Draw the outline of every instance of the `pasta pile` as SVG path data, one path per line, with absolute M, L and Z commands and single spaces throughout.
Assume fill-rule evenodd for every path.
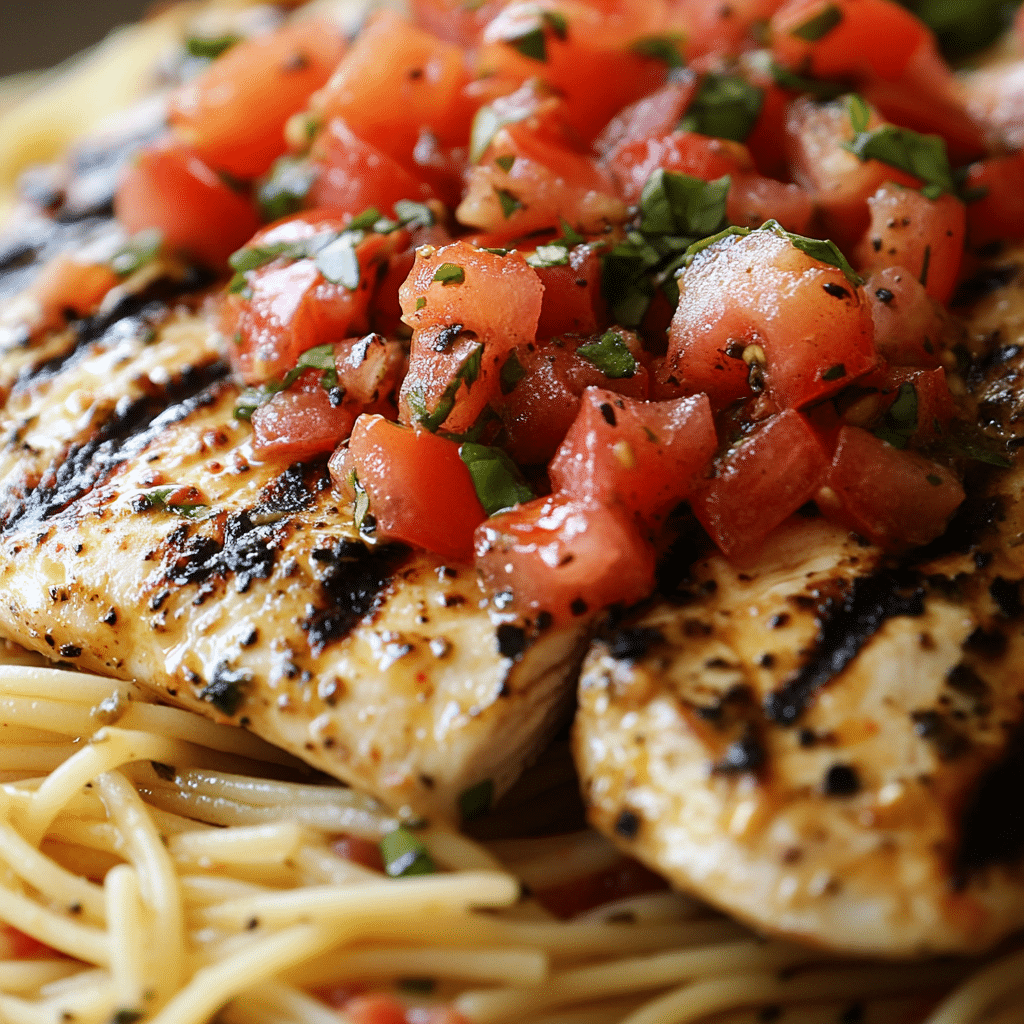
M 134 684 L 28 664 L 0 666 L 0 807 L 0 920 L 55 951 L 14 958 L 16 934 L 6 929 L 9 958 L 0 963 L 0 1020 L 17 1024 L 40 1022 L 191 1024 L 335 1024 L 348 1018 L 315 994 L 334 990 L 388 989 L 415 1008 L 449 1004 L 475 1024 L 529 1021 L 533 1024 L 674 1024 L 693 1021 L 900 1022 L 915 1020 L 976 966 L 959 962 L 913 965 L 839 964 L 792 944 L 762 940 L 678 894 L 656 893 L 606 905 L 567 922 L 555 919 L 524 893 L 574 881 L 615 862 L 616 852 L 594 833 L 479 843 L 444 827 L 408 822 L 437 866 L 437 872 L 394 879 L 340 856 L 333 845 L 341 834 L 375 842 L 402 826 L 401 818 L 352 789 L 302 778 L 300 763 L 248 733 L 154 703 Z M 1019 1023 L 1024 996 L 1024 951 L 1015 951 L 978 972 L 931 1012 L 927 1024 Z

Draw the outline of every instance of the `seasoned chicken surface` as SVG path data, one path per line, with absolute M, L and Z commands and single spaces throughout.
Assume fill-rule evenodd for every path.
M 458 818 L 460 797 L 470 789 L 478 801 L 501 793 L 567 716 L 584 639 L 582 630 L 539 630 L 484 598 L 471 567 L 449 565 L 399 545 L 365 545 L 332 492 L 325 460 L 303 465 L 258 462 L 251 453 L 249 425 L 233 416 L 238 395 L 203 312 L 200 282 L 169 270 L 133 294 L 129 288 L 107 311 L 29 343 L 10 336 L 0 367 L 0 594 L 0 633 L 52 658 L 148 685 L 183 706 L 244 725 L 325 771 L 416 814 Z M 24 229 L 21 255 L 8 260 L 7 290 L 14 292 L 31 270 L 32 252 L 47 253 L 54 243 Z M 74 224 L 79 234 L 105 230 L 102 219 Z
M 1024 567 L 1024 467 L 980 473 L 945 537 L 909 557 L 895 560 L 824 520 L 795 518 L 769 542 L 756 566 L 739 572 L 717 554 L 698 561 L 678 591 L 617 626 L 594 645 L 583 670 L 574 746 L 592 821 L 622 847 L 672 880 L 758 927 L 850 952 L 897 956 L 982 949 L 1024 924 L 1024 614 L 1020 590 Z M 976 355 L 969 379 L 988 432 L 1012 443 L 1024 434 L 1024 294 L 1019 253 L 991 268 L 974 283 L 989 294 L 972 312 L 970 346 Z

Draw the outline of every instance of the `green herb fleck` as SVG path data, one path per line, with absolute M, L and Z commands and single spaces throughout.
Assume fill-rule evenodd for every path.
M 275 161 L 269 176 L 257 189 L 256 198 L 263 220 L 268 222 L 273 221 L 297 212 L 301 208 L 316 177 L 317 171 L 307 159 L 284 156 Z
M 503 365 L 500 374 L 500 390 L 503 395 L 507 395 L 513 391 L 516 386 L 527 374 L 514 349 Z
M 683 40 L 682 36 L 674 34 L 645 37 L 635 41 L 629 49 L 640 56 L 661 61 L 670 68 L 684 67 L 684 62 L 681 51 Z
M 208 37 L 198 36 L 192 36 L 187 39 L 185 44 L 187 52 L 194 57 L 213 60 L 240 41 L 240 36 L 229 34 L 219 36 Z
M 110 1019 L 110 1024 L 134 1024 L 142 1019 L 144 1015 L 142 1011 L 138 1010 L 122 1008 L 116 1011 Z
M 576 350 L 578 355 L 592 363 L 609 379 L 620 379 L 631 378 L 635 375 L 637 366 L 635 358 L 620 334 L 613 330 L 608 330 L 596 341 L 582 345 Z
M 922 181 L 930 198 L 934 199 L 945 193 L 956 194 L 956 186 L 950 166 L 944 141 L 939 135 L 923 135 L 913 131 L 891 125 L 884 125 L 872 131 L 866 131 L 866 120 L 860 115 L 854 116 L 855 104 L 851 101 L 851 124 L 855 131 L 854 139 L 842 146 L 863 161 L 874 159 L 903 171 Z
M 493 779 L 487 778 L 461 792 L 458 802 L 462 820 L 468 821 L 486 814 L 492 806 L 494 790 Z
M 459 449 L 460 457 L 469 470 L 478 497 L 488 517 L 502 510 L 530 500 L 535 496 L 522 477 L 515 463 L 502 449 L 474 443 L 463 443 Z
M 409 829 L 400 826 L 380 839 L 379 848 L 387 874 L 393 877 L 404 877 L 434 873 L 436 868 L 425 846 Z
M 359 480 L 356 472 L 353 468 L 349 475 L 349 483 L 354 492 L 353 507 L 353 522 L 358 531 L 362 532 L 369 510 L 369 496 Z
M 847 97 L 846 104 L 852 130 L 855 136 L 867 131 L 870 120 L 870 108 L 862 97 L 854 93 Z
M 883 423 L 874 432 L 875 436 L 888 443 L 894 448 L 905 449 L 918 426 L 918 397 L 914 385 L 905 381 L 899 388 L 896 398 L 887 410 Z
M 138 493 L 135 506 L 141 510 L 155 509 L 170 512 L 185 518 L 196 519 L 205 516 L 209 507 L 203 503 L 167 503 L 167 498 L 182 488 L 175 486 L 152 487 Z
M 426 306 L 427 302 L 426 298 L 422 296 L 417 298 L 415 306 L 416 311 L 420 310 Z
M 429 227 L 434 225 L 436 218 L 429 205 L 402 198 L 393 205 L 393 210 L 401 225 L 408 228 Z
M 445 262 L 441 264 L 436 271 L 432 278 L 432 282 L 439 282 L 444 286 L 463 283 L 465 279 L 465 273 L 463 267 L 457 264 Z
M 821 39 L 839 25 L 843 19 L 843 13 L 836 5 L 829 4 L 816 14 L 791 31 L 791 35 L 808 42 L 815 42 Z
M 494 189 L 497 194 L 504 218 L 507 219 L 516 211 L 523 207 L 522 203 L 514 194 L 507 190 L 503 189 Z
M 162 233 L 157 229 L 144 229 L 131 237 L 112 257 L 110 263 L 112 271 L 123 278 L 140 269 L 156 257 L 162 244 L 163 238 Z
M 822 373 L 822 380 L 829 381 L 834 381 L 842 378 L 846 376 L 845 364 L 835 364 Z
M 702 80 L 680 124 L 681 130 L 700 133 L 707 136 L 745 142 L 753 129 L 761 110 L 764 96 L 763 90 L 751 84 L 739 76 L 709 73 Z
M 347 225 L 347 230 L 373 230 L 374 226 L 381 220 L 381 215 L 379 211 L 376 207 L 370 206 L 354 217 Z
M 942 478 L 935 474 L 928 474 L 926 477 L 927 482 L 933 486 L 940 486 L 942 483 Z
M 459 387 L 464 385 L 468 391 L 478 379 L 482 362 L 483 344 L 478 342 L 472 348 L 446 388 L 433 411 L 428 410 L 422 393 L 413 388 L 408 395 L 408 402 L 417 420 L 425 429 L 435 433 L 451 413 Z
M 233 717 L 241 704 L 244 696 L 243 689 L 251 680 L 251 675 L 243 670 L 231 671 L 222 665 L 216 669 L 213 681 L 202 689 L 198 695 L 200 699 L 210 703 L 225 715 Z
M 514 154 L 508 154 L 497 157 L 494 163 L 507 173 L 511 170 L 515 162 L 516 158 Z

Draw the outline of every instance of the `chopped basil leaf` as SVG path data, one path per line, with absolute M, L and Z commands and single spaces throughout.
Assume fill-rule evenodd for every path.
M 462 820 L 467 821 L 481 816 L 489 811 L 492 805 L 494 790 L 493 780 L 488 778 L 465 790 L 460 794 L 458 802 Z
M 785 89 L 803 93 L 807 93 L 821 100 L 831 100 L 837 98 L 846 91 L 846 86 L 840 83 L 816 80 L 799 75 L 780 65 L 774 61 L 770 61 L 769 70 L 775 83 Z
M 514 164 L 516 158 L 514 154 L 506 154 L 495 159 L 495 164 L 507 173 L 510 171 Z
M 239 273 L 245 273 L 263 266 L 282 256 L 291 256 L 296 249 L 296 244 L 291 242 L 283 242 L 269 245 L 246 247 L 236 251 L 230 256 L 228 261 L 232 268 Z
M 353 509 L 353 521 L 357 530 L 361 532 L 369 512 L 369 498 L 367 493 L 358 478 L 356 471 L 352 470 L 349 476 L 349 482 L 354 492 Z
M 220 36 L 212 37 L 192 36 L 187 39 L 185 44 L 187 52 L 194 57 L 209 59 L 215 59 L 241 40 L 240 37 L 232 34 L 226 34 Z
M 582 345 L 576 350 L 578 355 L 592 363 L 609 379 L 621 379 L 634 377 L 636 370 L 636 360 L 620 334 L 613 330 L 608 330 L 596 341 Z
M 542 18 L 544 23 L 559 40 L 563 41 L 567 39 L 568 31 L 568 22 L 564 15 L 556 11 L 551 10 L 542 12 Z
M 626 237 L 603 256 L 602 288 L 616 321 L 625 327 L 634 327 L 640 323 L 656 290 L 660 288 L 672 304 L 679 300 L 675 278 L 692 243 L 720 226 L 725 220 L 725 204 L 730 182 L 728 175 L 711 182 L 659 169 L 651 175 L 642 192 L 637 229 L 627 231 Z
M 417 311 L 425 307 L 427 303 L 426 297 L 419 296 L 416 301 L 415 308 Z
M 346 231 L 318 251 L 315 258 L 316 267 L 325 278 L 332 283 L 341 285 L 351 291 L 357 290 L 360 282 L 360 269 L 355 246 L 362 238 L 361 232 Z
M 429 227 L 435 225 L 435 215 L 428 205 L 410 200 L 403 199 L 397 201 L 393 206 L 394 213 L 402 226 L 413 228 L 422 227 Z
M 126 277 L 140 269 L 155 258 L 161 247 L 163 238 L 162 233 L 157 229 L 144 229 L 131 237 L 111 258 L 110 265 L 114 273 L 122 277 Z
M 950 59 L 961 59 L 995 42 L 1008 26 L 1013 5 L 1007 3 L 1003 0 L 902 0 L 935 34 L 945 56 Z
M 503 127 L 520 119 L 518 116 L 500 116 L 491 105 L 483 105 L 476 113 L 471 126 L 470 139 L 469 158 L 471 163 L 478 163 L 487 149 L 496 133 Z
M 507 219 L 517 210 L 522 208 L 523 204 L 514 194 L 507 190 L 503 189 L 495 189 L 502 210 L 503 216 Z
M 634 42 L 629 49 L 641 56 L 661 61 L 670 68 L 683 67 L 685 63 L 681 53 L 683 38 L 679 35 L 672 34 L 656 36 L 644 37 Z
M 829 4 L 813 16 L 791 31 L 791 35 L 808 42 L 815 42 L 821 39 L 841 23 L 843 19 L 843 12 L 833 4 Z
M 526 376 L 527 372 L 519 360 L 515 351 L 513 350 L 503 365 L 500 374 L 500 389 L 503 396 L 511 393 L 519 382 Z
M 561 245 L 568 249 L 570 249 L 584 242 L 586 239 L 560 216 L 559 221 L 562 233 L 560 237 L 553 240 L 552 244 Z
M 270 400 L 274 392 L 267 391 L 264 387 L 248 387 L 242 391 L 235 405 L 233 414 L 236 419 L 251 421 L 252 415 L 255 410 Z
M 569 251 L 564 246 L 553 244 L 544 246 L 538 246 L 534 253 L 527 256 L 525 261 L 534 268 L 544 268 L 569 265 Z
M 445 262 L 441 264 L 436 271 L 432 278 L 432 282 L 440 282 L 444 286 L 462 283 L 465 279 L 465 273 L 463 267 L 457 264 Z
M 463 443 L 459 449 L 460 457 L 469 470 L 478 498 L 488 516 L 494 515 L 499 511 L 530 500 L 534 497 L 534 493 L 522 477 L 515 463 L 502 449 L 474 443 Z
M 268 222 L 276 220 L 296 212 L 300 209 L 317 175 L 316 171 L 307 159 L 284 156 L 275 161 L 269 176 L 258 189 L 256 197 L 263 219 Z
M 926 477 L 927 482 L 933 486 L 940 486 L 942 483 L 942 478 L 935 474 L 928 474 Z
M 867 131 L 870 120 L 870 109 L 862 97 L 856 94 L 850 94 L 847 98 L 846 104 L 852 130 L 856 136 Z
M 508 255 L 510 250 L 503 248 L 484 247 L 480 250 L 494 255 L 503 257 Z
M 380 839 L 379 848 L 387 874 L 394 877 L 433 874 L 436 868 L 425 846 L 414 834 L 405 827 L 400 826 Z
M 896 398 L 887 410 L 883 423 L 874 432 L 875 436 L 888 443 L 894 448 L 905 449 L 918 426 L 918 396 L 913 384 L 906 382 L 900 386 Z
M 1005 453 L 1005 445 L 985 434 L 975 425 L 955 421 L 951 426 L 951 431 L 944 440 L 945 446 L 953 456 L 966 459 L 1001 468 L 1008 468 L 1012 465 Z
M 680 129 L 713 137 L 745 142 L 749 136 L 761 111 L 764 95 L 763 90 L 751 84 L 741 77 L 714 73 L 709 73 L 703 78 L 680 123 Z
M 236 272 L 231 278 L 227 287 L 228 294 L 240 294 L 247 299 L 251 298 L 252 294 L 245 273 L 241 272 Z
M 182 488 L 175 486 L 152 487 L 139 493 L 136 507 L 140 510 L 156 509 L 169 512 L 190 519 L 202 518 L 207 514 L 208 508 L 206 504 L 198 502 L 192 503 L 167 503 L 167 498 L 173 493 Z
M 381 220 L 381 215 L 377 208 L 372 206 L 367 208 L 349 222 L 347 226 L 347 230 L 372 230 L 377 222 Z
M 856 133 L 852 141 L 844 144 L 844 148 L 853 153 L 862 161 L 874 159 L 903 171 L 921 180 L 928 189 L 929 198 L 935 198 L 944 193 L 955 194 L 956 188 L 943 139 L 937 135 L 925 135 L 891 125 L 884 125 L 872 131 L 857 127 L 861 120 L 854 121 L 851 105 L 851 122 Z
M 470 351 L 446 388 L 433 411 L 427 409 L 423 393 L 415 389 L 411 389 L 407 397 L 410 406 L 417 420 L 425 429 L 436 432 L 450 414 L 454 407 L 456 395 L 460 386 L 464 384 L 468 391 L 478 379 L 482 362 L 483 344 L 478 342 Z
M 505 40 L 526 58 L 541 62 L 546 62 L 547 58 L 546 40 L 543 25 L 535 25 L 518 36 Z
M 304 351 L 299 357 L 296 364 L 296 368 L 312 368 L 326 370 L 335 368 L 335 360 L 334 347 L 332 343 L 325 343 Z
M 839 363 L 832 366 L 822 373 L 822 380 L 831 382 L 842 378 L 846 376 L 845 364 Z

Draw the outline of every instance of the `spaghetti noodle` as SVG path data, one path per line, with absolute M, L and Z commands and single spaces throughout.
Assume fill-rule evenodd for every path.
M 555 919 L 523 891 L 578 880 L 615 862 L 618 855 L 594 834 L 482 843 L 439 826 L 413 828 L 439 871 L 395 879 L 339 856 L 334 842 L 341 834 L 377 841 L 404 825 L 392 812 L 353 790 L 307 777 L 297 762 L 247 733 L 154 703 L 134 685 L 52 668 L 10 664 L 0 669 L 4 727 L 16 741 L 4 747 L 4 780 L 0 787 L 0 918 L 8 927 L 8 958 L 0 963 L 0 1017 L 11 1022 L 152 1020 L 155 1024 L 203 1024 L 218 1014 L 226 1022 L 336 1022 L 347 1018 L 318 997 L 327 992 L 380 988 L 399 993 L 414 1020 L 447 1003 L 472 1023 L 497 1024 L 525 1019 L 546 1024 L 672 1024 L 706 1021 L 910 1021 L 960 982 L 928 1019 L 928 1024 L 1016 1021 L 1024 995 L 1023 953 L 1014 951 L 968 979 L 972 965 L 960 962 L 891 966 L 839 963 L 793 944 L 763 940 L 677 894 L 656 893 L 618 901 L 566 921 Z M 16 958 L 14 928 L 42 944 L 35 956 Z M 433 991 L 415 997 L 404 990 L 425 979 Z M 864 1006 L 864 1017 L 849 1017 L 850 1006 Z

